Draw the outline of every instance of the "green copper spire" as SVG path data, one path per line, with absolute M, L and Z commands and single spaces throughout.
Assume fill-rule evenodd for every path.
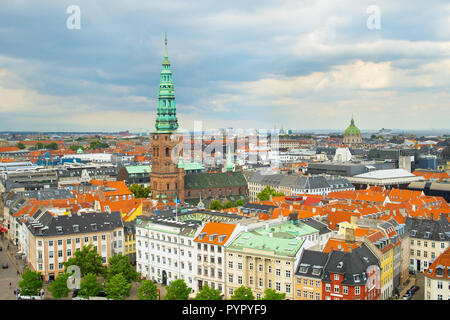
M 167 35 L 165 38 L 165 48 L 164 59 L 162 64 L 162 68 L 159 89 L 159 93 L 158 102 L 156 123 L 155 124 L 156 132 L 163 133 L 169 133 L 175 131 L 178 127 L 178 123 L 176 113 L 174 87 L 172 79 L 172 73 L 170 69 L 170 63 L 168 59 L 167 48 Z
M 231 158 L 231 154 L 229 150 L 227 153 L 227 157 L 226 170 L 227 171 L 229 172 L 233 170 L 233 163 Z

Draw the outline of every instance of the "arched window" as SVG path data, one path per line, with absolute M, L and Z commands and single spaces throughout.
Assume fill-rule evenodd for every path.
M 167 157 L 169 157 L 169 150 L 168 146 L 165 150 L 166 156 Z
M 169 190 L 169 183 L 167 183 L 167 190 Z

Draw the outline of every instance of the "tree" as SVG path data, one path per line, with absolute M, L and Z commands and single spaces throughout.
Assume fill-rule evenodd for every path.
M 80 284 L 80 290 L 78 294 L 80 297 L 85 298 L 93 297 L 98 295 L 102 288 L 101 284 L 97 281 L 97 275 L 92 273 L 87 273 L 83 278 Z
M 35 143 L 34 149 L 38 150 L 43 149 L 44 149 L 45 145 L 43 143 L 39 142 L 36 144 Z
M 236 207 L 243 206 L 244 205 L 244 201 L 242 199 L 238 199 L 237 201 L 236 199 L 235 206 Z
M 158 298 L 158 293 L 156 284 L 153 281 L 149 280 L 143 280 L 141 285 L 138 289 L 138 295 L 137 293 L 138 300 L 157 300 Z
M 227 209 L 233 207 L 233 205 L 231 201 L 226 201 L 223 206 L 223 208 Z
M 213 210 L 219 210 L 223 209 L 223 207 L 219 200 L 213 200 L 210 205 L 210 209 Z
M 265 296 L 261 299 L 264 300 L 284 300 L 286 296 L 286 293 L 278 293 L 273 289 L 266 289 L 264 292 Z
M 66 273 L 62 273 L 52 282 L 48 288 L 48 291 L 50 291 L 55 299 L 58 299 L 63 297 L 67 297 L 70 290 L 67 286 L 67 280 L 69 276 L 70 275 Z
M 18 142 L 17 147 L 22 150 L 23 149 L 25 149 L 25 145 L 23 143 L 19 143 Z
M 75 145 L 71 145 L 69 148 L 74 151 L 79 151 L 77 150 L 81 148 L 84 152 L 85 148 L 82 146 L 78 145 L 74 144 Z
M 269 186 L 266 186 L 261 192 L 257 194 L 258 199 L 261 201 L 268 201 L 270 198 L 270 196 L 284 196 L 284 193 L 280 192 L 276 192 L 274 189 Z
M 109 262 L 108 274 L 108 278 L 111 278 L 118 274 L 122 274 L 128 282 L 137 281 L 139 277 L 139 274 L 131 264 L 128 256 L 120 254 L 110 257 Z
M 130 295 L 131 283 L 129 283 L 125 277 L 125 276 L 120 273 L 119 273 L 110 278 L 106 283 L 105 288 L 106 293 L 107 297 L 108 298 L 116 300 L 123 300 Z
M 255 299 L 251 290 L 251 288 L 247 288 L 243 286 L 242 286 L 235 290 L 233 295 L 231 298 L 231 300 L 253 300 Z
M 59 149 L 58 148 L 58 146 L 56 142 L 51 142 L 53 143 L 50 143 L 46 145 L 45 146 L 46 149 L 55 150 Z
M 195 300 L 222 300 L 221 291 L 218 290 L 210 287 L 208 285 L 204 285 L 200 291 L 199 291 L 195 297 Z
M 89 146 L 89 149 L 94 149 L 94 150 L 98 149 L 107 148 L 110 146 L 108 144 L 99 140 L 95 140 L 91 142 Z
M 79 267 L 82 277 L 88 273 L 92 273 L 96 275 L 100 274 L 104 274 L 105 270 L 103 266 L 103 259 L 98 253 L 96 247 L 91 244 L 87 245 L 89 246 L 84 246 L 81 250 L 75 251 L 74 255 L 65 262 L 63 262 L 64 267 L 67 272 L 67 268 L 71 265 L 75 265 Z
M 166 287 L 167 292 L 164 298 L 164 300 L 187 300 L 192 290 L 190 287 L 188 287 L 183 279 L 178 279 L 174 281 L 172 281 L 170 285 Z
M 32 296 L 38 295 L 43 286 L 43 282 L 41 278 L 41 276 L 42 276 L 40 272 L 33 271 L 29 269 L 26 269 L 22 276 L 22 280 L 19 282 L 19 286 L 21 295 L 28 296 Z
M 133 194 L 135 198 L 147 198 L 151 190 L 150 191 L 150 187 L 145 187 L 145 188 L 140 185 L 136 184 L 132 184 L 129 189 Z

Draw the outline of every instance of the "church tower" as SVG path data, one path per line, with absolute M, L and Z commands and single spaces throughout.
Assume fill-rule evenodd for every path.
M 152 199 L 171 202 L 177 197 L 182 203 L 184 200 L 184 168 L 178 166 L 178 163 L 172 159 L 172 152 L 175 152 L 174 159 L 178 160 L 178 152 L 175 147 L 181 142 L 182 136 L 177 134 L 178 124 L 176 113 L 174 87 L 168 57 L 167 48 L 167 36 L 165 39 L 165 51 L 160 80 L 156 122 L 155 123 L 155 129 L 151 134 L 152 156 L 152 169 L 150 175 L 150 184 L 152 195 Z

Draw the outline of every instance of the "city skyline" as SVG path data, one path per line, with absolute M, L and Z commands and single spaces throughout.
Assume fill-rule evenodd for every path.
M 81 29 L 69 30 L 66 25 L 68 2 L 42 1 L 39 13 L 24 2 L 5 4 L 0 17 L 1 36 L 0 41 L 0 126 L 3 131 L 129 131 L 144 132 L 153 129 L 156 113 L 159 75 L 164 52 L 164 32 L 168 34 L 168 54 L 172 66 L 179 127 L 192 131 L 194 120 L 202 119 L 205 129 L 230 127 L 239 128 L 280 128 L 308 131 L 318 130 L 343 131 L 353 116 L 358 127 L 364 132 L 384 128 L 404 130 L 448 130 L 450 73 L 448 21 L 450 6 L 443 1 L 421 4 L 400 1 L 393 4 L 386 1 L 378 1 L 381 25 L 377 31 L 368 27 L 370 1 L 363 1 L 357 5 L 347 2 L 337 5 L 329 1 L 319 1 L 315 3 L 292 1 L 237 4 L 215 4 L 199 2 L 188 6 L 182 2 L 173 2 L 169 5 L 134 1 L 125 6 L 116 3 L 105 5 L 79 1 Z

